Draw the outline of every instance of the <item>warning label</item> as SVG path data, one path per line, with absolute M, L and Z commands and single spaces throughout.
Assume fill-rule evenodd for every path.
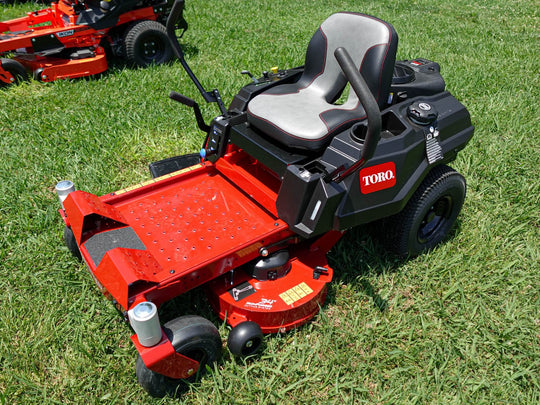
M 314 291 L 304 282 L 303 282 L 280 294 L 279 297 L 288 305 L 293 304 L 299 300 L 312 293 Z

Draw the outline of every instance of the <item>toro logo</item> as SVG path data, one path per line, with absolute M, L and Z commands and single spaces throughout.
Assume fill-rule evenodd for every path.
M 396 184 L 396 174 L 394 161 L 385 163 L 365 168 L 360 171 L 359 175 L 361 191 L 364 194 L 366 194 L 392 187 Z

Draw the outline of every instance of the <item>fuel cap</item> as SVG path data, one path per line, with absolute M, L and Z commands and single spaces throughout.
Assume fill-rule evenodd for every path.
M 408 116 L 411 120 L 413 122 L 419 125 L 429 125 L 433 123 L 438 117 L 438 113 L 434 106 L 424 101 L 415 101 L 408 107 L 407 112 Z

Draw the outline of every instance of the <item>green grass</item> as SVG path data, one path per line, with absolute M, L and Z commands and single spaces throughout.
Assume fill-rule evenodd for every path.
M 468 107 L 476 128 L 475 137 L 452 165 L 468 179 L 468 195 L 453 238 L 434 251 L 409 261 L 399 261 L 386 254 L 361 228 L 350 232 L 328 256 L 336 274 L 321 314 L 300 330 L 268 338 L 265 351 L 257 360 L 234 360 L 225 349 L 222 361 L 181 399 L 187 403 L 237 403 L 246 404 L 305 403 L 540 404 L 540 265 L 539 96 L 539 11 L 537 2 L 496 0 L 489 3 L 458 0 L 372 1 L 333 0 L 265 1 L 188 0 L 185 15 L 191 27 L 183 39 L 191 66 L 207 88 L 218 87 L 227 103 L 247 79 L 238 72 L 245 68 L 258 73 L 273 66 L 288 67 L 302 64 L 306 45 L 317 26 L 333 11 L 348 10 L 367 12 L 391 22 L 400 36 L 399 58 L 427 57 L 440 63 L 448 89 Z M 59 179 L 71 178 L 79 188 L 101 195 L 148 178 L 146 166 L 151 161 L 197 150 L 202 140 L 190 111 L 166 98 L 171 89 L 201 100 L 179 64 L 132 70 L 118 62 L 99 79 L 64 81 L 46 84 L 33 81 L 0 93 L 0 404 L 65 403 L 178 403 L 182 401 L 150 399 L 137 384 L 134 371 L 135 350 L 129 340 L 130 329 L 95 287 L 84 266 L 72 258 L 62 242 L 62 226 L 53 187 Z M 211 313 L 198 291 L 168 305 L 188 313 L 204 313 L 219 325 L 224 338 L 228 329 Z M 0 7 L 0 20 L 21 16 L 36 5 L 30 3 Z M 201 106 L 207 119 L 217 114 L 215 106 Z

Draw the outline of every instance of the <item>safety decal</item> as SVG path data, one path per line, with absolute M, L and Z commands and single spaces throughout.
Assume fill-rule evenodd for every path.
M 263 245 L 259 242 L 257 243 L 256 243 L 247 247 L 236 252 L 236 255 L 241 258 L 258 251 L 262 246 Z
M 280 294 L 279 296 L 287 305 L 291 305 L 308 295 L 314 291 L 304 282 L 303 282 Z
M 394 162 L 388 162 L 373 166 L 362 169 L 359 174 L 360 186 L 362 194 L 366 194 L 378 191 L 392 187 L 396 184 L 396 171 Z
M 229 290 L 228 291 L 235 301 L 237 302 L 255 293 L 256 293 L 256 291 L 254 287 L 248 282 L 244 282 L 233 288 Z

